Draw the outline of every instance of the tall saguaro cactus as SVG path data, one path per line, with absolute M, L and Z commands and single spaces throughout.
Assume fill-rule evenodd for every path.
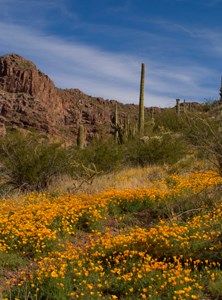
M 145 65 L 143 62 L 141 65 L 141 73 L 140 90 L 139 108 L 139 122 L 138 126 L 139 130 L 139 135 L 142 137 L 144 134 L 144 91 L 145 73 Z
M 222 102 L 222 76 L 221 79 L 221 85 L 219 94 L 220 96 L 220 102 Z
M 114 135 L 115 143 L 118 144 L 119 137 L 118 134 L 119 136 L 118 127 L 118 109 L 117 104 L 116 102 L 115 111 L 115 121 L 114 119 L 115 123 L 114 130 L 115 130 Z

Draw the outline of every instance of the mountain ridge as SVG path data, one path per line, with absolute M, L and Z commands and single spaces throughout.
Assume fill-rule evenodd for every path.
M 93 97 L 85 94 L 78 89 L 65 89 L 57 88 L 52 80 L 48 76 L 38 69 L 34 63 L 17 54 L 8 54 L 0 57 L 0 119 L 1 127 L 13 127 L 27 129 L 34 129 L 50 134 L 72 139 L 74 141 L 77 134 L 79 125 L 82 124 L 86 129 L 86 137 L 88 141 L 107 135 L 111 135 L 111 124 L 114 116 L 115 106 L 118 103 L 120 123 L 124 121 L 128 116 L 136 122 L 138 111 L 138 106 L 134 104 L 124 104 L 116 100 L 105 100 L 100 97 Z M 149 112 L 148 107 L 145 111 Z

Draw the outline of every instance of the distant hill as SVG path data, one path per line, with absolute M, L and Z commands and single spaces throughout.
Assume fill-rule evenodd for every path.
M 57 88 L 49 77 L 38 69 L 34 63 L 16 54 L 9 54 L 0 57 L 0 135 L 4 133 L 5 128 L 21 128 L 27 130 L 34 130 L 38 132 L 43 132 L 53 136 L 57 136 L 75 143 L 78 130 L 80 124 L 84 125 L 86 132 L 86 139 L 89 141 L 95 138 L 103 137 L 111 134 L 111 124 L 113 120 L 116 102 L 118 103 L 119 119 L 122 123 L 128 118 L 137 123 L 138 113 L 138 106 L 134 104 L 123 104 L 115 100 L 105 100 L 99 97 L 93 97 L 85 94 L 78 89 L 61 89 Z M 145 108 L 146 115 L 150 115 L 151 108 Z M 161 112 L 162 109 L 155 107 L 155 113 Z M 196 103 L 192 103 L 193 107 L 197 108 L 200 104 Z
M 60 136 L 66 139 L 75 139 L 80 124 L 84 125 L 87 132 L 88 141 L 94 137 L 110 134 L 111 124 L 114 114 L 116 101 L 112 100 L 105 100 L 102 98 L 89 96 L 77 89 L 60 89 L 56 87 L 51 79 L 37 68 L 32 62 L 16 54 L 11 54 L 0 57 L 0 130 L 3 126 L 27 129 L 33 129 L 53 135 Z M 119 102 L 118 103 L 120 114 L 120 120 L 123 122 L 127 115 L 136 120 L 138 112 L 138 105 L 125 105 Z

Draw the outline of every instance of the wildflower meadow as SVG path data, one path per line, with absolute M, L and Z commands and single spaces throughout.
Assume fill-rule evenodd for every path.
M 24 196 L 2 199 L 0 209 L 0 299 L 9 299 L 87 299 L 174 299 L 221 299 L 222 273 L 221 269 L 222 257 L 222 204 L 218 195 L 222 179 L 212 171 L 200 171 L 182 175 L 171 175 L 154 181 L 152 187 L 120 190 L 110 190 L 94 195 L 82 194 L 78 195 L 49 193 L 32 193 Z

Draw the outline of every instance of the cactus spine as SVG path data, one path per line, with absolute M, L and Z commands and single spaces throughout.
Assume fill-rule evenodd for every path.
M 139 108 L 139 123 L 138 125 L 140 138 L 141 137 L 144 135 L 144 91 L 145 73 L 145 65 L 143 62 L 141 65 L 141 73 L 140 90 Z
M 77 146 L 81 149 L 83 149 L 85 144 L 84 133 L 84 127 L 85 126 L 81 125 L 79 127 L 77 139 Z

